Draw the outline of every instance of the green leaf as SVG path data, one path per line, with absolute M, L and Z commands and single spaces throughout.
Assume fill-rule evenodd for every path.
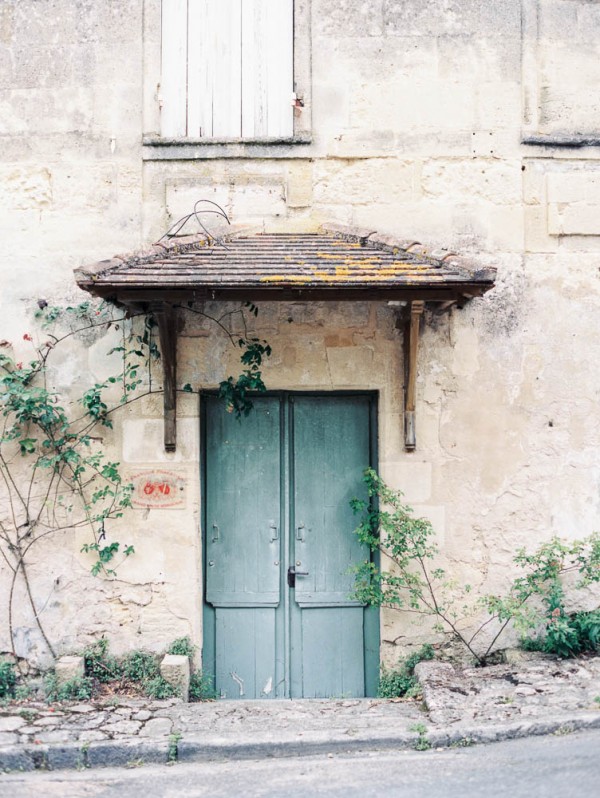
M 35 451 L 37 440 L 30 438 L 22 438 L 19 442 L 21 454 L 24 455 L 33 453 Z

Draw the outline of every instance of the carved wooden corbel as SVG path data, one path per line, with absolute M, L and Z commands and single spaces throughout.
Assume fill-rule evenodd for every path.
M 164 425 L 164 450 L 173 453 L 176 449 L 176 395 L 177 353 L 177 340 L 176 313 L 172 306 L 162 305 L 153 312 L 158 325 L 163 375 Z
M 416 449 L 416 430 L 415 421 L 417 364 L 420 320 L 423 314 L 425 301 L 411 301 L 410 306 L 410 314 L 406 323 L 404 339 L 405 365 L 404 398 L 404 425 L 405 449 L 411 451 Z

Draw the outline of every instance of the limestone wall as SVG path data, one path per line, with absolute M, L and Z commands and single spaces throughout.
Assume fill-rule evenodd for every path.
M 23 333 L 34 332 L 32 309 L 37 299 L 81 301 L 72 279 L 73 267 L 153 242 L 200 197 L 220 202 L 236 223 L 257 223 L 269 230 L 312 230 L 325 220 L 359 225 L 463 252 L 499 268 L 497 289 L 460 310 L 426 318 L 418 377 L 418 449 L 410 455 L 402 450 L 401 337 L 391 308 L 377 304 L 318 306 L 298 304 L 262 306 L 255 329 L 275 347 L 264 377 L 271 388 L 375 388 L 380 391 L 380 465 L 383 475 L 434 521 L 445 556 L 459 578 L 485 590 L 500 589 L 509 577 L 512 552 L 518 544 L 534 545 L 556 532 L 574 538 L 597 528 L 600 499 L 598 338 L 600 213 L 600 133 L 594 109 L 600 26 L 600 4 L 586 0 L 443 0 L 299 1 L 303 21 L 313 20 L 303 70 L 312 69 L 301 125 L 312 133 L 310 143 L 167 148 L 143 143 L 156 135 L 160 0 L 6 0 L 0 6 L 0 226 L 3 242 L 0 338 L 14 341 L 17 360 L 29 356 Z M 79 533 L 35 558 L 32 571 L 46 626 L 62 651 L 72 649 L 91 636 L 107 634 L 118 651 L 142 645 L 158 649 L 179 634 L 201 639 L 201 583 L 198 397 L 186 396 L 180 405 L 178 452 L 169 456 L 161 450 L 161 403 L 149 398 L 126 410 L 105 443 L 131 474 L 146 468 L 170 468 L 185 480 L 185 507 L 167 510 L 133 510 L 118 534 L 134 543 L 137 551 L 111 583 L 90 577 Z M 201 329 L 187 318 L 179 343 L 181 381 L 211 388 L 235 369 L 235 354 L 215 330 Z M 75 342 L 51 375 L 58 388 L 80 387 L 107 373 L 108 338 L 90 346 Z M 25 600 L 18 620 L 20 654 L 47 661 Z M 420 631 L 385 617 L 382 638 L 405 644 Z M 0 623 L 0 651 L 9 649 L 4 622 Z

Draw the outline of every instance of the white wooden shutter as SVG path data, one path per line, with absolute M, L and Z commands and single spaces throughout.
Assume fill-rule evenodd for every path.
M 257 138 L 291 136 L 293 132 L 293 0 L 163 0 L 162 97 L 161 131 L 163 136 L 199 138 Z

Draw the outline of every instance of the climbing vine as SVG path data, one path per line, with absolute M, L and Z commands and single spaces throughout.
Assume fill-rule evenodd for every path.
M 582 651 L 600 649 L 600 608 L 586 613 L 567 613 L 564 584 L 570 577 L 574 588 L 585 588 L 600 581 L 600 533 L 594 533 L 580 540 L 565 541 L 555 536 L 532 552 L 520 548 L 512 559 L 520 572 L 504 594 L 473 597 L 472 586 L 458 584 L 445 569 L 436 564 L 440 554 L 431 522 L 427 519 L 415 517 L 400 491 L 390 488 L 374 470 L 368 468 L 363 475 L 369 500 L 353 499 L 350 505 L 361 518 L 356 533 L 360 541 L 379 554 L 383 565 L 367 560 L 355 569 L 355 589 L 353 597 L 363 603 L 432 619 L 438 632 L 447 632 L 464 647 L 478 664 L 484 665 L 507 628 L 516 629 L 526 647 L 536 647 L 559 656 L 572 656 Z M 484 618 L 472 628 L 473 616 L 484 613 Z
M 119 463 L 109 458 L 103 446 L 102 429 L 111 429 L 116 412 L 147 395 L 162 392 L 154 376 L 153 366 L 160 358 L 152 314 L 130 315 L 107 303 L 85 302 L 75 306 L 52 306 L 40 299 L 35 316 L 36 329 L 21 336 L 31 355 L 16 361 L 9 341 L 0 341 L 0 557 L 10 574 L 5 611 L 14 656 L 15 652 L 15 603 L 19 582 L 23 586 L 37 626 L 51 654 L 56 653 L 45 631 L 29 572 L 36 549 L 41 543 L 51 544 L 58 534 L 86 530 L 88 538 L 81 551 L 92 556 L 91 571 L 95 576 L 115 577 L 118 565 L 135 552 L 132 545 L 112 539 L 111 526 L 131 507 L 132 485 L 125 481 Z M 192 306 L 180 306 L 182 312 L 198 313 L 217 325 L 239 350 L 243 369 L 238 378 L 231 376 L 221 382 L 220 391 L 228 410 L 240 417 L 249 413 L 252 405 L 251 391 L 265 391 L 261 370 L 264 359 L 272 354 L 268 343 L 247 334 L 245 314 L 258 315 L 257 307 L 249 303 L 220 317 L 213 317 Z M 84 388 L 78 396 L 74 390 L 62 393 L 54 388 L 53 361 L 69 338 L 89 343 L 110 330 L 116 341 L 108 355 L 118 355 L 119 367 L 115 374 Z M 226 324 L 234 312 L 243 319 L 244 334 L 235 336 Z M 187 393 L 199 388 L 188 383 L 178 389 Z

